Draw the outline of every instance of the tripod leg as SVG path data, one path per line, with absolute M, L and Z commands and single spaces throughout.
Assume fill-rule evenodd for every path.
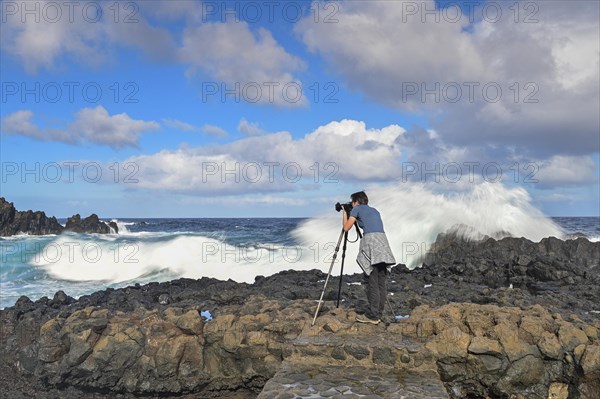
M 314 326 L 318 313 L 320 309 L 328 281 L 331 274 L 332 270 L 334 264 L 339 250 L 340 244 L 345 232 L 343 228 L 342 228 L 334 253 L 332 259 L 326 280 L 325 281 L 324 287 L 321 294 L 316 311 L 314 316 L 313 321 L 311 326 Z
M 339 308 L 342 287 L 343 273 L 346 251 L 348 239 L 348 232 L 345 232 L 344 236 L 344 240 L 341 259 L 341 267 L 339 285 L 338 290 L 338 294 L 336 307 Z
M 386 295 L 386 300 L 391 312 L 394 317 L 394 320 L 396 320 L 396 316 L 392 306 L 388 297 Z
M 337 302 L 336 307 L 339 308 L 340 301 L 341 297 L 342 286 L 343 276 L 344 264 L 345 258 L 348 239 L 348 232 L 345 232 L 344 239 L 343 249 L 342 253 L 341 262 L 340 281 L 339 282 Z M 356 230 L 357 236 L 362 239 L 362 234 L 358 226 L 358 224 L 355 220 L 354 226 Z

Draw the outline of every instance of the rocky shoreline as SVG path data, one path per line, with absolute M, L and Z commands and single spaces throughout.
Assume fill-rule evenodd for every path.
M 186 279 L 100 291 L 74 300 L 60 291 L 51 299 L 20 298 L 15 306 L 0 311 L 2 334 L 0 342 L 0 391 L 5 398 L 120 398 L 149 397 L 208 398 L 294 398 L 307 397 L 382 398 L 513 398 L 596 399 L 600 397 L 600 243 L 581 238 L 564 241 L 548 237 L 537 244 L 522 238 L 468 242 L 453 236 L 441 236 L 422 267 L 411 271 L 400 265 L 393 268 L 389 281 L 390 305 L 387 322 L 376 326 L 357 324 L 354 318 L 366 305 L 362 275 L 343 276 L 342 306 L 336 308 L 338 276 L 330 280 L 325 297 L 326 301 L 314 327 L 311 323 L 326 275 L 320 271 L 285 271 L 269 277 L 257 277 L 253 285 L 205 278 L 197 280 Z M 201 316 L 209 311 L 213 319 Z
M 22 234 L 39 235 L 60 234 L 64 232 L 107 234 L 113 233 L 118 234 L 118 227 L 116 223 L 111 221 L 107 223 L 100 220 L 98 216 L 94 214 L 82 219 L 80 215 L 76 214 L 68 218 L 65 227 L 58 223 L 56 217 L 49 217 L 42 211 L 17 211 L 12 202 L 7 202 L 4 197 L 0 197 L 0 237 Z

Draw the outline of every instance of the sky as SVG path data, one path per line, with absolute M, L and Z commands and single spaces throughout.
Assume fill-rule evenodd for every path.
M 549 216 L 600 216 L 600 6 L 598 1 L 334 1 L 328 2 L 290 1 L 11 1 L 1 1 L 0 69 L 0 132 L 1 194 L 19 210 L 34 209 L 62 218 L 78 213 L 108 217 L 311 217 L 349 199 L 350 193 L 375 187 L 393 190 L 417 187 L 457 196 L 487 182 L 522 191 L 533 205 Z

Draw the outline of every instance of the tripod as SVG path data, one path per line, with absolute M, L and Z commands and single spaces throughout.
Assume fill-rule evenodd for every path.
M 344 240 L 341 261 L 341 267 L 337 301 L 336 307 L 339 307 L 340 299 L 341 298 L 342 280 L 345 257 L 348 239 L 348 232 L 342 228 L 341 232 L 336 245 L 330 266 L 326 280 L 319 301 L 311 326 L 314 326 L 318 314 L 323 300 L 324 295 L 328 282 L 330 276 L 336 259 L 339 251 L 340 245 L 343 237 Z M 358 237 L 362 238 L 362 235 L 358 227 L 356 221 L 354 225 L 358 235 Z

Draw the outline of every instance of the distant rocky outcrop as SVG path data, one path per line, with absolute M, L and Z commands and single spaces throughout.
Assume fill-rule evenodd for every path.
M 80 215 L 76 214 L 68 219 L 65 226 L 65 231 L 70 231 L 78 233 L 94 233 L 103 234 L 118 233 L 118 228 L 115 222 L 111 222 L 107 223 L 100 221 L 96 214 L 92 214 L 86 218 L 82 219 Z
M 60 225 L 55 217 L 47 217 L 44 212 L 40 211 L 34 212 L 30 210 L 26 211 L 17 211 L 12 203 L 5 200 L 5 198 L 0 198 L 0 236 L 8 236 L 25 233 L 35 235 L 60 234 L 64 228 Z
M 113 222 L 106 223 L 99 220 L 97 215 L 93 214 L 83 219 L 77 214 L 69 218 L 65 227 L 59 224 L 56 218 L 46 216 L 44 212 L 40 211 L 17 211 L 12 202 L 5 201 L 5 198 L 0 198 L 0 236 L 10 236 L 18 234 L 43 235 L 52 234 L 59 234 L 65 231 L 70 231 L 80 233 L 94 233 L 103 234 L 118 233 L 118 226 Z

